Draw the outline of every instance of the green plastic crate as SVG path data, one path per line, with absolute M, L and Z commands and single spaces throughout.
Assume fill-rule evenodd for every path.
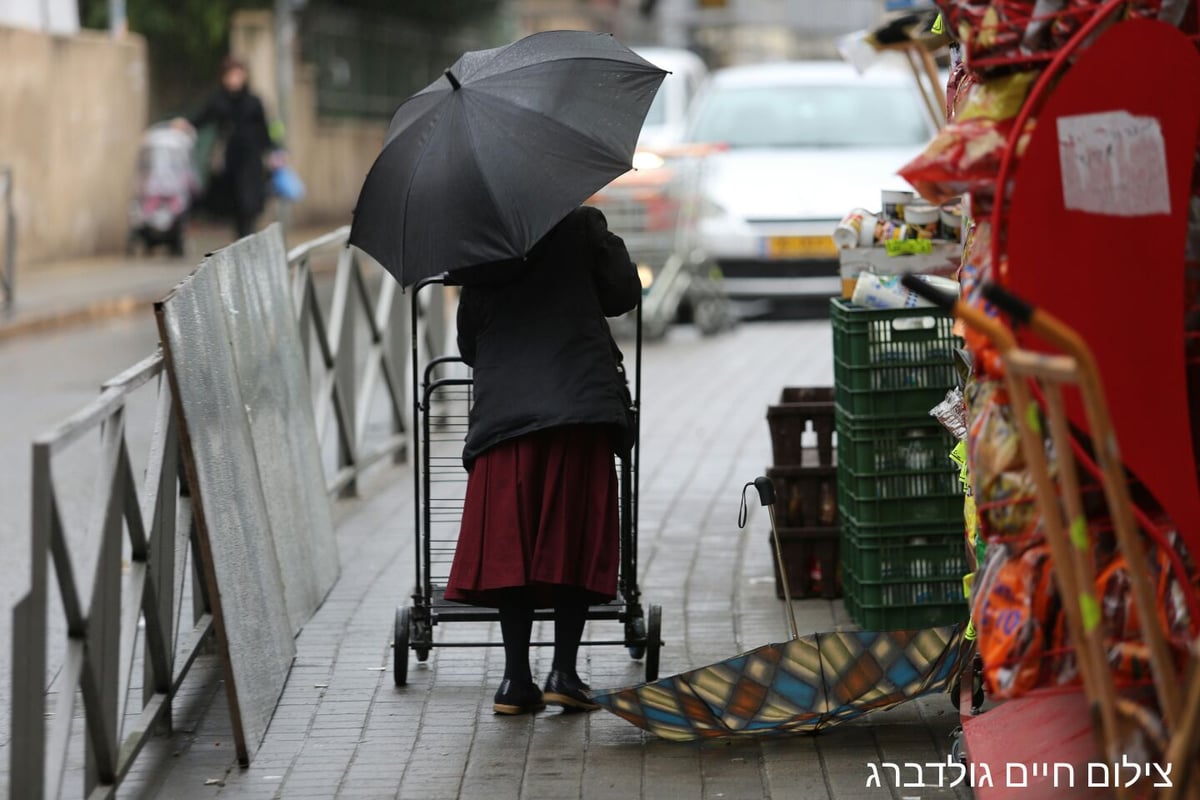
M 860 307 L 840 298 L 831 300 L 834 360 L 835 395 L 838 405 L 851 414 L 879 419 L 926 413 L 943 398 L 947 389 L 957 383 L 953 351 L 960 346 L 960 339 L 952 333 L 953 319 L 940 310 L 929 308 L 878 310 Z
M 961 581 L 922 581 L 913 583 L 877 584 L 862 583 L 851 570 L 843 568 L 844 605 L 852 619 L 864 630 L 882 631 L 891 630 L 918 630 L 964 622 L 970 613 L 962 596 Z M 957 600 L 954 596 L 957 582 Z
M 955 581 L 961 593 L 961 577 L 969 571 L 963 526 L 953 527 L 944 526 L 928 527 L 917 525 L 894 526 L 873 531 L 874 535 L 860 535 L 858 526 L 850 521 L 842 526 L 841 558 L 845 567 L 853 571 L 861 584 L 904 583 L 928 581 Z M 880 530 L 888 531 L 886 535 L 879 535 Z
M 839 408 L 837 413 L 839 514 L 853 523 L 874 525 L 889 524 L 961 525 L 963 501 L 957 468 L 948 456 L 954 445 L 953 437 L 935 420 L 929 416 L 900 418 L 890 421 L 872 421 L 845 413 Z
M 948 525 L 963 520 L 963 497 L 960 491 L 954 494 L 896 497 L 858 497 L 843 484 L 843 473 L 839 473 L 838 496 L 839 519 L 861 524 L 907 524 Z
M 839 406 L 836 413 L 838 465 L 861 475 L 885 473 L 937 471 L 957 475 L 958 471 L 948 456 L 955 445 L 955 440 L 941 424 L 927 413 L 918 416 L 897 418 L 887 421 L 878 421 L 847 413 Z

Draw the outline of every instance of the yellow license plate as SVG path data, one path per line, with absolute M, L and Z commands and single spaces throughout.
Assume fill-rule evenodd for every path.
M 837 258 L 837 248 L 830 236 L 774 236 L 765 239 L 765 257 L 772 259 L 819 258 Z

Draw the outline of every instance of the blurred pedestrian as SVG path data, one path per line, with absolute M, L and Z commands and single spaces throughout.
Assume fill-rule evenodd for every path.
M 187 118 L 175 121 L 178 125 L 198 129 L 211 125 L 218 132 L 209 159 L 210 171 L 206 199 L 208 207 L 217 215 L 232 217 L 236 234 L 239 238 L 253 233 L 266 202 L 268 187 L 264 160 L 273 147 L 263 103 L 249 88 L 249 76 L 245 64 L 234 57 L 227 57 L 222 64 L 219 86 L 196 113 Z
M 505 672 L 492 706 L 497 714 L 526 714 L 542 709 L 547 702 L 582 711 L 598 708 L 577 672 L 577 655 L 589 607 L 615 598 L 619 568 L 618 493 L 613 453 L 628 456 L 632 434 L 627 386 L 619 369 L 621 354 L 604 319 L 635 309 L 642 287 L 622 239 L 609 231 L 601 211 L 583 206 L 571 212 L 535 245 L 526 258 L 475 267 L 453 273 L 463 286 L 458 313 L 458 343 L 463 360 L 474 368 L 474 399 L 463 455 L 469 474 L 460 533 L 445 595 L 448 600 L 498 608 L 505 651 Z M 554 651 L 552 669 L 541 691 L 533 681 L 529 658 L 533 612 L 540 608 L 554 608 Z

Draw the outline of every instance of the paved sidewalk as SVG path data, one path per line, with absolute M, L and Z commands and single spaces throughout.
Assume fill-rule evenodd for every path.
M 111 255 L 21 266 L 17 270 L 14 308 L 8 312 L 0 311 L 0 341 L 20 336 L 109 317 L 145 311 L 195 268 L 206 253 L 230 243 L 232 235 L 223 225 L 195 224 L 190 235 L 187 255 L 175 259 L 158 250 L 152 255 Z M 290 229 L 286 235 L 288 246 L 294 246 L 335 229 L 336 225 Z
M 120 796 L 176 800 L 286 798 L 486 798 L 627 800 L 631 798 L 691 798 L 832 800 L 970 797 L 964 789 L 866 789 L 869 762 L 944 762 L 956 716 L 946 696 L 931 697 L 816 735 L 772 740 L 678 744 L 660 740 L 607 713 L 563 714 L 553 709 L 530 717 L 495 717 L 490 702 L 503 670 L 500 648 L 435 648 L 426 665 L 410 661 L 409 686 L 398 689 L 392 683 L 390 642 L 394 607 L 406 600 L 414 578 L 411 471 L 398 466 L 366 479 L 363 499 L 337 505 L 342 578 L 297 639 L 298 656 L 264 744 L 247 770 L 236 765 L 224 692 L 212 660 L 198 664 L 176 709 L 176 734 L 149 744 Z M 645 601 L 664 607 L 662 676 L 718 660 L 760 644 L 788 638 L 783 603 L 774 597 L 766 515 L 757 507 L 746 530 L 736 528 L 740 488 L 771 461 L 765 411 L 783 385 L 830 385 L 832 368 L 829 325 L 827 321 L 746 325 L 718 338 L 700 339 L 687 327 L 646 350 L 641 495 L 641 585 Z M 617 646 L 581 650 L 581 675 L 595 687 L 627 686 L 642 680 L 642 665 Z M 797 601 L 802 633 L 850 626 L 840 601 Z M 444 640 L 500 640 L 498 625 L 456 623 L 440 626 L 435 635 Z M 620 637 L 616 623 L 590 623 L 590 636 Z M 549 667 L 549 647 L 535 651 L 534 674 L 544 677 Z

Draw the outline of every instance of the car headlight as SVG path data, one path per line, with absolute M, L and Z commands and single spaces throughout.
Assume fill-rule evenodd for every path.
M 643 290 L 649 289 L 654 280 L 654 273 L 650 266 L 642 264 L 637 264 L 637 274 Z
M 649 151 L 638 151 L 634 153 L 632 160 L 632 165 L 635 170 L 653 170 L 663 167 L 665 163 L 664 159 L 656 153 Z

